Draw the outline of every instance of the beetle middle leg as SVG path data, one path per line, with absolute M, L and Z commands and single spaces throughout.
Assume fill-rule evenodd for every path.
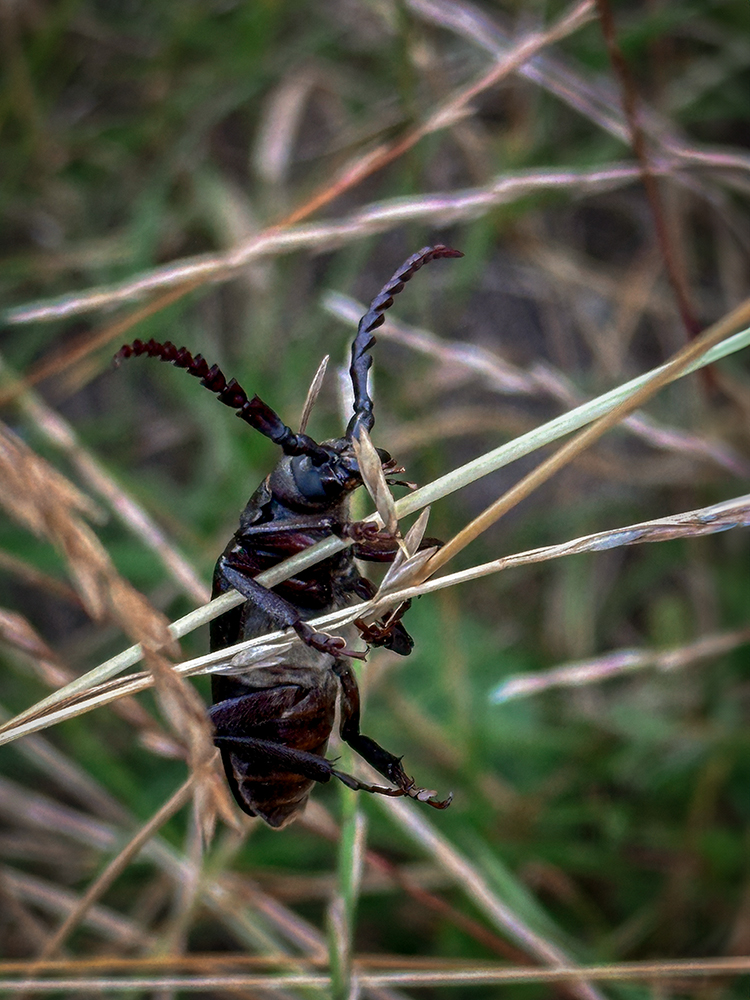
M 341 713 L 342 717 L 340 732 L 341 738 L 380 773 L 400 789 L 402 794 L 424 802 L 438 809 L 445 809 L 451 803 L 452 795 L 441 801 L 435 799 L 436 792 L 417 786 L 413 778 L 407 775 L 401 764 L 401 759 L 390 753 L 369 737 L 360 732 L 360 704 L 359 691 L 355 677 L 347 661 L 338 659 L 334 665 L 334 671 L 340 679 L 342 691 Z
M 233 565 L 228 556 L 223 556 L 217 565 L 217 569 L 225 582 L 267 614 L 270 619 L 280 628 L 292 628 L 304 643 L 320 652 L 335 656 L 343 656 L 364 659 L 366 654 L 360 651 L 347 648 L 345 639 L 315 630 L 308 622 L 302 619 L 297 608 L 284 598 L 255 581 L 240 565 Z

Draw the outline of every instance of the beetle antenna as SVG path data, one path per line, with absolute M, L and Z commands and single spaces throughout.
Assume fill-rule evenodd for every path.
M 237 411 L 237 415 L 251 426 L 280 446 L 286 455 L 309 455 L 315 465 L 330 461 L 330 454 L 305 434 L 295 434 L 281 419 L 272 408 L 256 395 L 250 400 L 240 384 L 234 378 L 228 382 L 218 365 L 210 366 L 200 354 L 193 356 L 185 347 L 179 348 L 169 341 L 161 343 L 152 339 L 145 343 L 140 340 L 124 345 L 113 358 L 116 366 L 124 359 L 144 355 L 173 364 L 200 379 L 201 384 L 216 394 L 221 402 Z
M 464 257 L 462 252 L 441 244 L 425 247 L 407 259 L 384 286 L 371 303 L 368 310 L 360 321 L 353 344 L 350 371 L 354 397 L 354 414 L 347 427 L 346 436 L 350 440 L 357 435 L 361 426 L 369 433 L 374 425 L 373 404 L 368 392 L 368 371 L 372 364 L 372 357 L 369 352 L 376 341 L 371 332 L 384 323 L 384 313 L 393 303 L 393 297 L 403 289 L 406 282 L 425 264 L 435 259 Z

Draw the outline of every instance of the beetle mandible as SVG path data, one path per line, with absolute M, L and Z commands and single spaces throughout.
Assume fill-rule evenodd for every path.
M 212 678 L 213 705 L 209 710 L 230 788 L 241 810 L 279 829 L 302 812 L 314 784 L 336 777 L 350 788 L 387 795 L 410 796 L 442 810 L 450 804 L 450 796 L 441 802 L 404 772 L 400 759 L 360 732 L 359 690 L 349 657 L 363 655 L 347 647 L 345 639 L 314 630 L 307 620 L 348 605 L 356 597 L 367 600 L 376 593 L 373 584 L 358 572 L 354 559 L 391 562 L 398 548 L 394 535 L 348 520 L 349 496 L 363 482 L 353 444 L 363 428 L 369 433 L 375 422 L 367 383 L 375 330 L 405 283 L 426 263 L 436 259 L 463 256 L 461 252 L 443 245 L 427 246 L 404 262 L 375 298 L 360 321 L 352 347 L 350 371 L 355 410 L 343 437 L 318 444 L 304 433 L 294 433 L 258 395 L 250 399 L 234 378 L 228 382 L 218 367 L 170 342 L 136 341 L 121 348 L 115 361 L 144 354 L 186 369 L 242 419 L 280 446 L 284 456 L 250 499 L 240 517 L 239 528 L 217 562 L 213 579 L 213 597 L 237 589 L 246 601 L 211 622 L 211 651 L 219 650 L 280 628 L 292 628 L 302 641 L 294 644 L 282 664 L 259 667 L 231 676 L 215 674 Z M 332 534 L 353 538 L 353 545 L 269 590 L 253 580 L 257 574 Z M 374 786 L 336 769 L 325 755 L 341 691 L 341 738 L 396 787 Z M 369 645 L 380 645 L 406 656 L 414 644 L 397 615 L 361 632 Z M 386 477 L 396 472 L 396 463 L 386 451 L 377 449 Z

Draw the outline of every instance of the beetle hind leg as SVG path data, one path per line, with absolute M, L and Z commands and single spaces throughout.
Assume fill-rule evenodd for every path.
M 393 797 L 401 797 L 409 794 L 405 789 L 398 787 L 393 787 L 370 784 L 364 782 L 345 772 L 342 772 L 336 769 L 332 769 L 332 774 L 348 787 L 354 790 L 365 791 L 374 794 L 380 794 Z
M 333 762 L 322 756 L 282 745 L 271 741 L 259 738 L 217 733 L 214 737 L 214 743 L 221 749 L 253 762 L 262 769 L 274 769 L 301 776 L 320 783 L 327 783 L 333 776 L 351 789 L 390 796 L 402 796 L 412 794 L 407 788 L 399 787 L 394 788 L 366 783 L 347 773 L 340 771 L 333 766 Z M 251 815 L 255 815 L 259 809 L 256 803 L 250 804 L 240 799 L 241 807 Z
M 418 800 L 438 809 L 446 809 L 452 801 L 452 793 L 445 800 L 437 800 L 435 791 L 420 787 L 403 769 L 400 758 L 387 751 L 371 738 L 361 733 L 359 728 L 360 716 L 359 692 L 354 674 L 346 661 L 339 660 L 334 668 L 342 687 L 342 711 L 341 736 L 344 741 L 381 774 L 393 783 L 396 788 L 385 793 L 392 795 L 404 795 Z M 376 785 L 366 790 L 380 790 Z

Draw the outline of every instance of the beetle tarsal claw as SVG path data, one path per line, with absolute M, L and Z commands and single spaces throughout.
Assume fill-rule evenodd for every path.
M 437 800 L 437 790 L 421 789 L 414 789 L 414 793 L 412 797 L 419 801 L 438 809 L 446 809 L 452 801 L 453 797 L 453 793 L 449 793 L 445 800 Z
M 349 648 L 345 646 L 338 650 L 338 655 L 357 659 L 362 661 L 366 661 L 369 650 L 369 648 L 362 651 Z
M 404 789 L 366 783 L 361 781 L 353 776 L 332 768 L 331 774 L 339 779 L 344 784 L 351 789 L 356 790 L 366 791 L 373 794 L 379 794 L 391 797 L 401 797 L 407 794 Z
M 435 798 L 437 795 L 437 791 L 424 788 L 414 789 L 413 797 L 420 801 L 425 802 Z
M 404 780 L 400 781 L 396 778 L 394 778 L 403 790 L 403 794 L 415 800 L 426 804 L 438 809 L 446 809 L 450 804 L 453 798 L 453 793 L 449 794 L 445 800 L 437 800 L 437 791 L 421 787 L 416 784 L 413 779 L 405 775 L 402 770 Z
M 400 757 L 398 769 L 403 776 L 402 781 L 395 777 L 395 768 L 393 778 L 403 790 L 404 794 L 409 797 L 438 809 L 446 809 L 450 804 L 454 796 L 451 792 L 445 800 L 437 800 L 437 791 L 421 787 L 416 784 L 413 779 L 407 776 L 400 767 Z
M 315 629 L 306 622 L 300 621 L 293 626 L 295 632 L 304 643 L 317 651 L 337 657 L 347 657 L 365 660 L 368 652 L 348 648 L 345 639 L 339 636 L 333 636 L 329 634 Z

